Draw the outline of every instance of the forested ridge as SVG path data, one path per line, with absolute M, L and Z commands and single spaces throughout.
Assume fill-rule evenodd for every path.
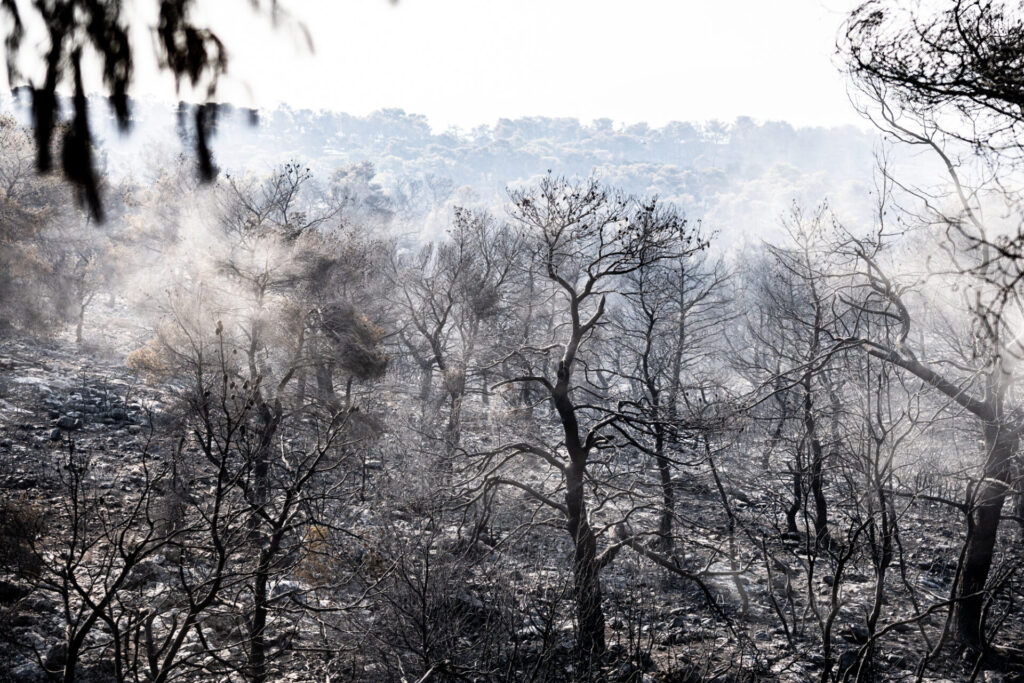
M 409 229 L 430 239 L 442 236 L 451 204 L 501 205 L 507 186 L 533 181 L 548 173 L 584 177 L 594 174 L 621 190 L 635 194 L 656 195 L 725 232 L 729 241 L 758 240 L 766 233 L 777 233 L 778 217 L 794 198 L 812 205 L 828 194 L 841 210 L 865 216 L 862 197 L 871 187 L 877 134 L 869 128 L 794 127 L 783 122 L 757 122 L 745 117 L 732 122 L 672 123 L 661 126 L 539 117 L 508 119 L 470 130 L 433 130 L 424 117 L 391 108 L 363 116 L 280 107 L 256 112 L 226 105 L 220 106 L 212 142 L 216 163 L 226 172 L 270 173 L 275 167 L 295 160 L 310 168 L 321 183 L 341 168 L 387 197 L 390 212 L 402 214 Z M 91 97 L 89 111 L 108 174 L 116 178 L 148 175 L 150 167 L 166 164 L 191 143 L 192 125 L 178 125 L 174 107 L 145 100 L 133 102 L 132 133 L 123 136 L 102 98 Z M 7 102 L 7 108 L 26 125 L 32 119 L 25 95 Z M 912 157 L 904 162 L 914 169 L 922 163 Z

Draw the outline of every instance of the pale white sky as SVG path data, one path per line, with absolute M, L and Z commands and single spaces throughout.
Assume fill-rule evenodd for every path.
M 201 0 L 197 4 L 232 52 L 230 79 L 222 84 L 220 98 L 241 105 L 272 106 L 283 101 L 297 108 L 332 109 L 361 115 L 388 106 L 426 115 L 436 130 L 454 126 L 468 128 L 504 117 L 535 115 L 577 117 L 586 121 L 602 116 L 629 123 L 643 120 L 657 126 L 671 120 L 732 120 L 741 115 L 805 125 L 863 123 L 848 103 L 845 83 L 833 56 L 838 27 L 857 0 L 466 0 L 402 0 L 394 6 L 387 0 L 282 0 L 283 5 L 311 32 L 316 51 L 310 54 L 300 31 L 286 24 L 274 31 L 265 17 L 256 17 L 246 0 Z M 169 79 L 156 77 L 145 30 L 134 37 L 140 53 L 134 94 L 174 100 Z M 153 23 L 150 0 L 134 0 L 141 25 Z

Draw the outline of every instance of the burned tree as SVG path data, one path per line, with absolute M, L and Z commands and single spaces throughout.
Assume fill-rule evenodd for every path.
M 699 395 L 709 382 L 707 357 L 712 351 L 717 335 L 728 319 L 723 291 L 725 276 L 721 263 L 710 259 L 706 252 L 709 243 L 698 226 L 690 226 L 684 222 L 677 237 L 679 252 L 668 258 L 636 270 L 625 278 L 622 294 L 626 302 L 617 313 L 615 322 L 622 335 L 620 342 L 627 349 L 626 366 L 616 372 L 635 386 L 636 400 L 622 406 L 623 415 L 630 415 L 615 427 L 632 445 L 653 458 L 657 469 L 663 499 L 658 531 L 661 546 L 669 552 L 673 548 L 672 530 L 676 493 L 673 478 L 682 454 L 688 460 L 694 451 L 695 435 L 702 431 L 704 417 L 686 397 L 690 394 Z
M 745 362 L 754 369 L 766 391 L 777 397 L 782 413 L 776 432 L 781 436 L 789 409 L 794 411 L 793 421 L 800 424 L 793 463 L 789 465 L 793 481 L 793 501 L 787 512 L 787 534 L 798 534 L 796 519 L 804 505 L 806 493 L 813 507 L 814 544 L 825 549 L 829 544 L 829 507 L 825 492 L 829 467 L 834 459 L 832 452 L 840 446 L 827 425 L 834 425 L 838 417 L 835 407 L 837 391 L 830 366 L 838 320 L 833 287 L 820 265 L 820 255 L 827 251 L 828 208 L 823 204 L 808 216 L 795 206 L 785 223 L 790 238 L 788 246 L 767 246 L 770 259 L 758 285 L 757 309 L 750 312 L 747 329 L 754 341 L 753 356 Z M 774 358 L 763 358 L 765 351 Z
M 489 483 L 516 486 L 563 515 L 573 544 L 572 572 L 575 606 L 577 655 L 584 675 L 591 675 L 605 649 L 605 629 L 600 572 L 613 558 L 621 544 L 614 544 L 599 554 L 598 541 L 587 507 L 588 465 L 594 452 L 611 443 L 606 429 L 623 417 L 588 377 L 602 361 L 598 352 L 588 349 L 600 327 L 605 324 L 606 306 L 625 276 L 679 253 L 684 220 L 672 209 L 654 200 L 641 200 L 609 191 L 593 180 L 574 182 L 549 176 L 533 188 L 511 192 L 514 219 L 535 245 L 531 255 L 547 278 L 547 292 L 555 300 L 559 317 L 551 339 L 539 339 L 530 346 L 542 352 L 560 351 L 550 375 L 517 376 L 500 383 L 534 383 L 545 389 L 558 420 L 561 437 L 556 444 L 516 443 L 498 450 L 536 455 L 556 469 L 564 486 L 564 503 L 527 484 L 499 478 L 491 478 Z
M 440 405 L 430 406 L 434 368 L 439 372 L 444 390 L 439 401 L 447 403 L 448 415 L 443 437 L 449 452 L 457 448 L 460 440 L 462 407 L 471 380 L 484 375 L 486 366 L 494 360 L 495 352 L 489 344 L 502 324 L 519 260 L 520 240 L 515 233 L 487 212 L 455 207 L 447 241 L 425 245 L 414 256 L 396 257 L 391 265 L 392 295 L 399 310 L 399 338 L 422 373 L 419 398 L 425 415 L 441 409 Z

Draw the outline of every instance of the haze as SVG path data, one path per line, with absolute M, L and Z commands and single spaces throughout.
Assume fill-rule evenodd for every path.
M 671 121 L 733 120 L 739 116 L 786 121 L 796 125 L 839 125 L 862 122 L 848 102 L 844 77 L 834 60 L 836 35 L 854 0 L 785 0 L 775 3 L 698 1 L 681 3 L 643 0 L 628 3 L 584 0 L 501 2 L 403 0 L 395 5 L 385 0 L 299 0 L 285 4 L 292 16 L 273 29 L 267 17 L 255 14 L 244 0 L 199 4 L 197 17 L 208 22 L 229 47 L 232 60 L 228 79 L 221 86 L 219 98 L 240 105 L 272 107 L 284 101 L 294 108 L 324 109 L 359 114 L 395 107 L 427 116 L 434 130 L 494 123 L 498 118 L 540 115 L 662 124 Z M 173 84 L 167 75 L 157 76 L 152 50 L 138 50 L 134 95 L 174 100 Z M 155 25 L 155 19 L 135 8 L 145 27 Z M 135 34 L 136 45 L 145 45 L 149 38 L 144 29 Z M 29 46 L 39 42 L 40 31 L 30 28 Z M 308 30 L 316 52 L 310 52 L 302 25 Z

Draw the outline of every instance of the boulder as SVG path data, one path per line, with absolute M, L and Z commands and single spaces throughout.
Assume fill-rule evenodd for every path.
M 82 425 L 82 421 L 78 418 L 73 417 L 69 415 L 64 415 L 56 421 L 55 426 L 63 430 L 69 431 L 79 429 Z

